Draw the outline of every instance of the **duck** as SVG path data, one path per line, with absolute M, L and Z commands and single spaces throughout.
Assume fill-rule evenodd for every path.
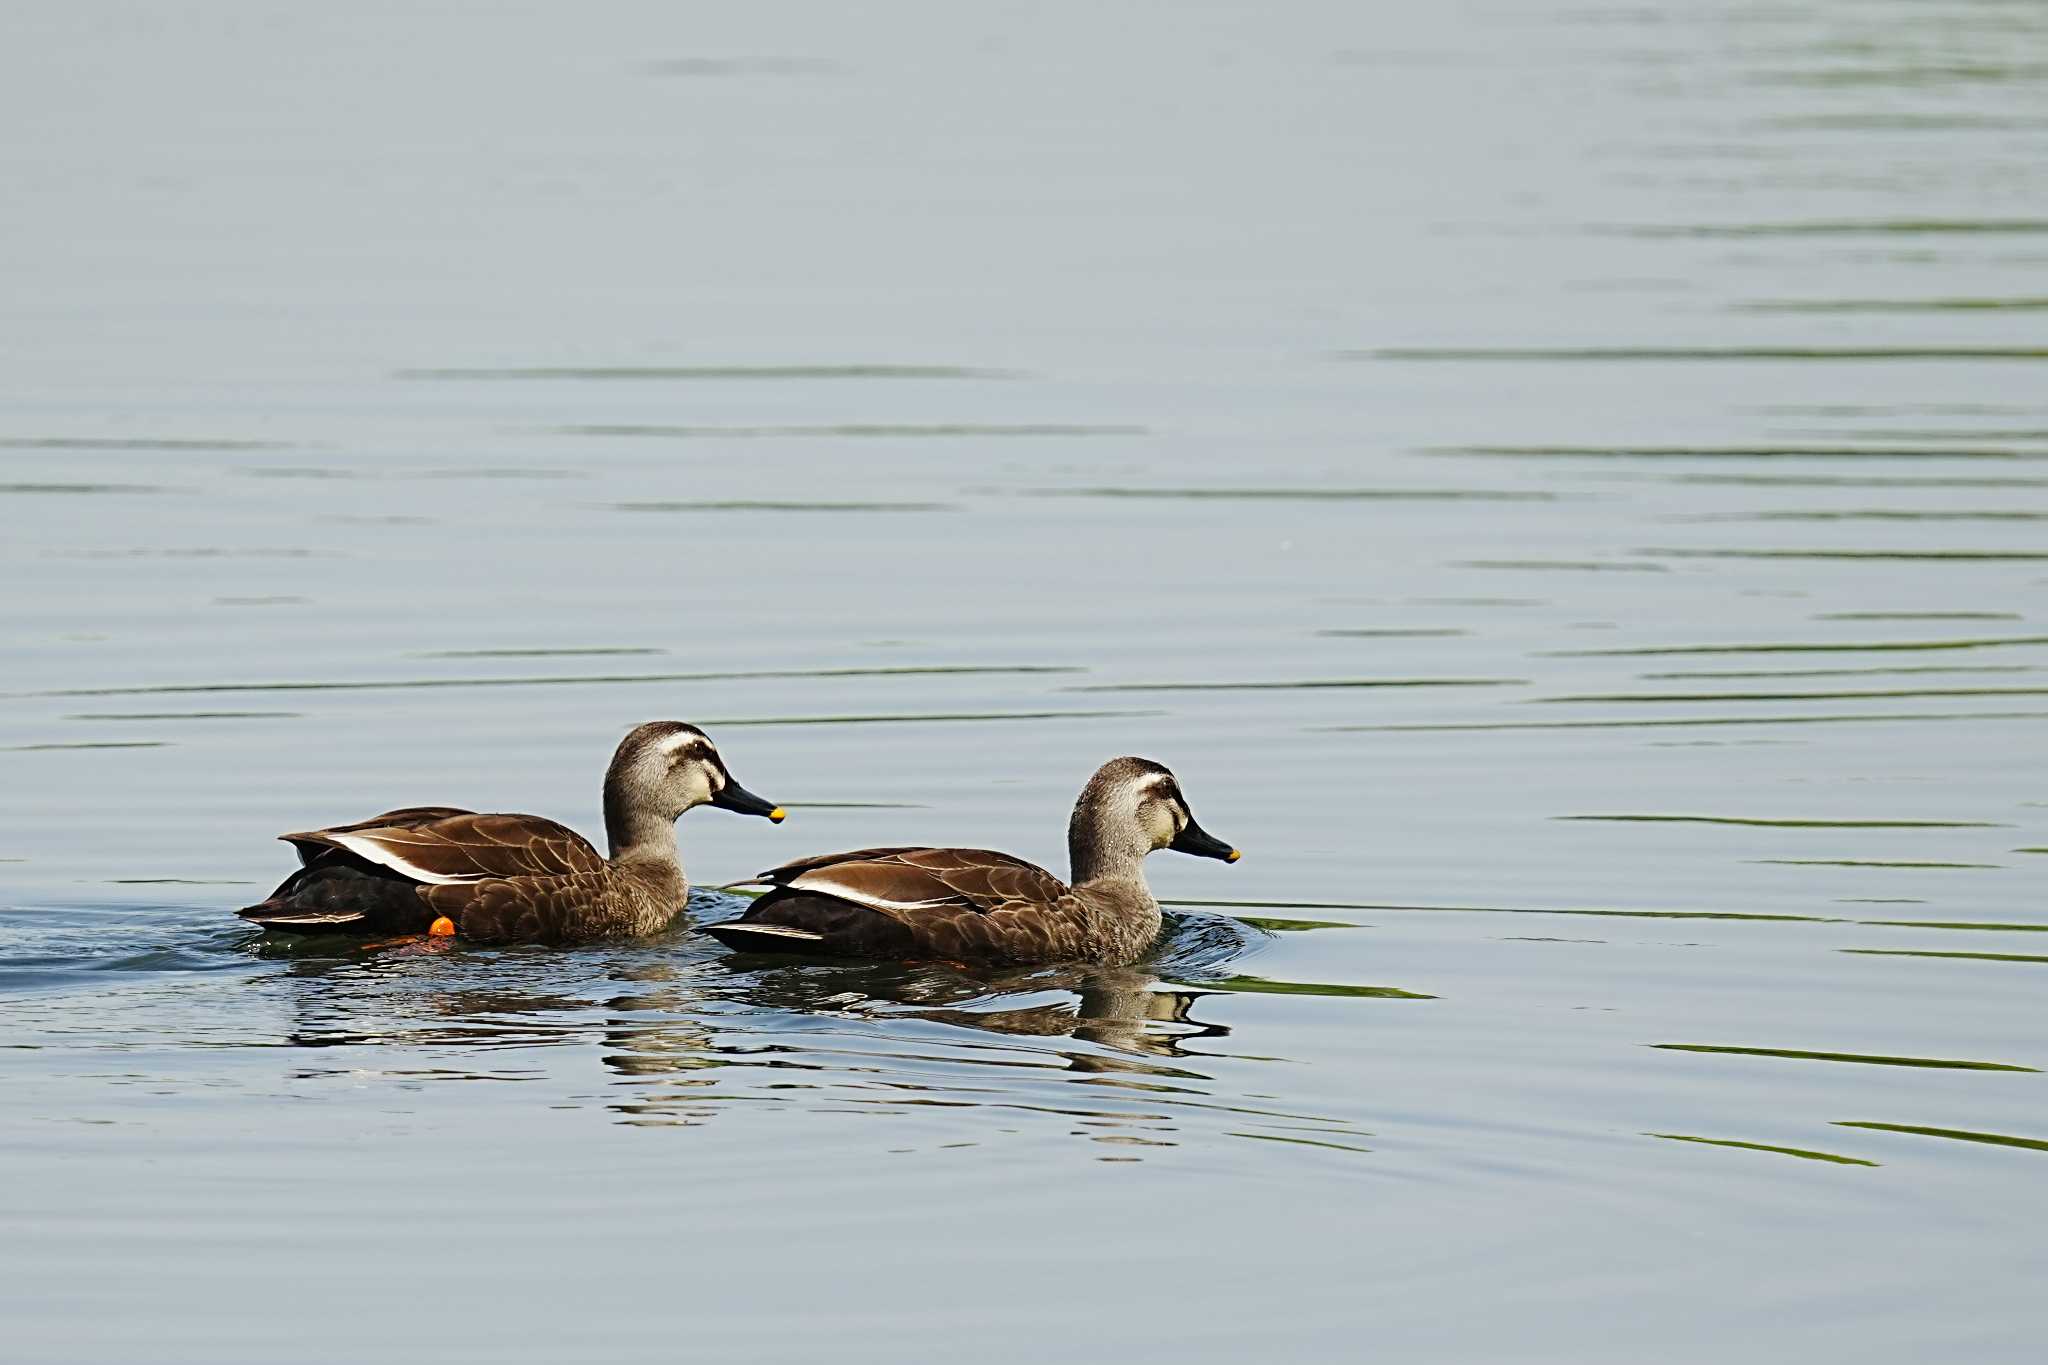
M 1143 859 L 1160 848 L 1235 863 L 1241 852 L 1200 828 L 1173 772 L 1153 760 L 1124 755 L 1100 766 L 1079 795 L 1068 829 L 1071 883 L 1021 858 L 985 849 L 902 846 L 869 848 L 795 860 L 727 888 L 767 887 L 741 917 L 702 928 L 728 946 L 743 951 L 1021 965 L 1068 961 L 1127 966 L 1143 957 L 1160 933 L 1163 912 L 1143 880 Z
M 534 815 L 478 812 L 447 806 L 408 806 L 350 824 L 278 836 L 296 848 L 302 865 L 264 900 L 237 913 L 270 931 L 462 938 L 487 943 L 571 944 L 649 936 L 671 926 L 685 906 L 688 886 L 676 844 L 675 821 L 701 804 L 782 823 L 785 811 L 736 783 L 711 739 L 698 727 L 678 721 L 654 721 L 634 727 L 618 745 L 604 777 L 603 806 L 609 856 L 601 855 L 584 837 L 558 822 Z

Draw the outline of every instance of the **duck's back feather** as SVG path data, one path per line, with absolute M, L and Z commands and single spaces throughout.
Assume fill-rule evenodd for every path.
M 441 914 L 456 919 L 466 936 L 490 939 L 562 937 L 569 907 L 603 888 L 609 866 L 586 839 L 556 822 L 529 815 L 480 814 L 454 807 L 409 807 L 345 825 L 280 836 L 298 849 L 303 866 L 262 902 L 239 911 L 242 917 L 271 928 L 404 934 L 424 932 Z
M 880 848 L 809 858 L 773 869 L 758 879 L 772 886 L 739 920 L 705 930 L 733 947 L 751 951 L 819 951 L 856 956 L 1030 962 L 1089 955 L 1091 912 L 1057 876 L 1022 859 L 990 850 L 946 848 Z
M 1009 904 L 1053 901 L 1067 892 L 1066 885 L 1046 870 L 1014 856 L 986 849 L 892 847 L 859 850 L 804 859 L 772 869 L 758 879 L 773 886 L 838 898 L 882 913 L 917 912 L 953 906 L 987 914 Z
M 478 814 L 444 808 L 411 808 L 357 824 L 280 836 L 300 848 L 303 860 L 312 865 L 307 849 L 336 848 L 423 885 L 444 885 L 500 879 L 603 873 L 606 861 L 582 836 L 552 820 L 524 814 Z

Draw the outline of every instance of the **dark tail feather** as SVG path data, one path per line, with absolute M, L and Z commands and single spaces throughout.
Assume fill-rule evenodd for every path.
M 729 921 L 722 923 L 703 926 L 703 931 L 736 950 L 752 952 L 800 952 L 818 947 L 824 940 L 824 935 L 814 931 L 769 923 Z
M 236 911 L 240 917 L 268 928 L 298 929 L 343 928 L 365 925 L 368 917 L 360 910 L 338 909 L 311 909 L 275 899 L 271 899 Z
M 303 932 L 410 933 L 426 932 L 433 915 L 409 881 L 374 870 L 361 870 L 348 863 L 323 857 L 287 878 L 266 900 L 236 912 L 243 918 L 268 929 Z

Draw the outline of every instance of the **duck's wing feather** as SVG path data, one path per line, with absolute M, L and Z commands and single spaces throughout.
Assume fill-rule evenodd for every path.
M 322 850 L 337 849 L 423 885 L 465 884 L 491 880 L 604 873 L 606 861 L 581 835 L 551 820 L 525 814 L 478 814 L 443 808 L 405 808 L 355 825 L 283 835 L 309 863 Z
M 898 919 L 950 908 L 988 915 L 1007 905 L 1052 902 L 1067 894 L 1068 887 L 1047 870 L 1015 857 L 989 849 L 913 848 L 868 849 L 802 860 L 771 870 L 760 878 L 778 889 L 833 897 Z
M 320 836 L 387 828 L 411 828 L 449 818 L 474 814 L 465 808 L 434 806 L 419 806 L 394 809 L 364 820 L 306 833 L 281 835 L 280 839 L 293 843 L 303 865 L 311 866 L 317 858 L 333 859 L 337 854 L 346 852 L 333 843 L 324 841 Z
M 733 886 L 754 885 L 785 885 L 798 874 L 840 864 L 879 860 L 920 851 L 918 846 L 888 846 L 866 848 L 842 852 L 817 855 L 781 864 L 745 881 L 732 883 Z

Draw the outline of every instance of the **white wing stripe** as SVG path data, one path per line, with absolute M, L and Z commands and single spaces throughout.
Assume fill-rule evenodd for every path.
M 374 837 L 358 833 L 334 833 L 326 836 L 335 843 L 373 863 L 387 867 L 424 884 L 435 885 L 465 884 L 487 880 L 482 874 L 450 874 L 437 872 L 421 867 L 389 848 L 377 842 Z
M 959 903 L 955 897 L 917 900 L 893 899 L 846 887 L 831 877 L 828 870 L 800 874 L 787 883 L 790 888 L 815 891 L 840 900 L 878 910 L 915 910 L 936 908 Z
M 710 929 L 811 942 L 822 941 L 825 936 L 821 933 L 787 926 L 759 923 L 739 923 L 735 922 L 711 926 Z

